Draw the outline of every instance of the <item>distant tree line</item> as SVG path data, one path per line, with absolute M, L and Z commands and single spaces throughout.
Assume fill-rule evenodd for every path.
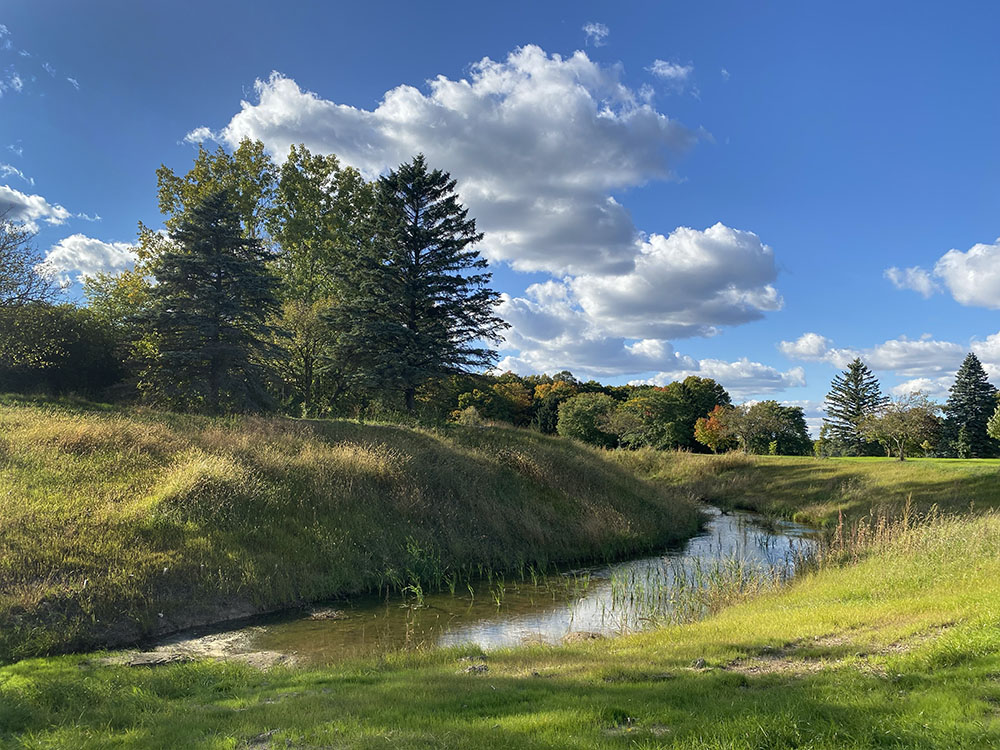
M 1000 456 L 1000 406 L 997 389 L 990 383 L 981 362 L 974 353 L 969 352 L 958 371 L 943 408 L 919 392 L 904 394 L 892 399 L 882 394 L 878 380 L 859 357 L 833 380 L 826 402 L 826 415 L 815 449 L 818 456 L 858 456 L 891 455 L 903 460 L 908 456 L 971 458 L 988 458 Z

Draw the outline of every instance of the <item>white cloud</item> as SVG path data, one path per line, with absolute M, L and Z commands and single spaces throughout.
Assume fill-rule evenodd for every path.
M 192 145 L 196 145 L 217 141 L 217 136 L 209 127 L 199 127 L 186 134 L 183 140 L 187 143 Z
M 731 75 L 729 71 L 725 68 L 722 68 L 720 72 L 721 76 L 723 80 L 728 81 L 730 79 Z
M 942 280 L 957 301 L 964 305 L 1000 309 L 1000 237 L 992 244 L 977 244 L 965 252 L 953 249 L 940 258 L 935 265 L 934 274 Z
M 594 22 L 590 22 L 581 27 L 586 36 L 587 43 L 597 47 L 603 46 L 607 37 L 609 36 L 610 30 L 608 26 L 602 23 Z
M 80 83 L 74 78 L 70 77 L 66 77 L 67 82 L 69 82 L 74 88 L 77 92 L 80 88 Z
M 963 305 L 1000 309 L 1000 237 L 993 244 L 978 243 L 967 251 L 951 249 L 937 261 L 932 272 L 917 266 L 902 270 L 894 267 L 886 270 L 885 275 L 897 288 L 915 290 L 927 298 L 944 285 L 956 301 Z
M 26 176 L 21 170 L 12 165 L 0 162 L 0 179 L 15 176 L 27 183 L 33 186 L 34 184 L 34 179 Z
M 854 358 L 859 357 L 873 370 L 893 372 L 904 377 L 921 377 L 955 371 L 968 351 L 968 347 L 952 342 L 936 340 L 929 336 L 913 339 L 905 337 L 887 340 L 876 346 L 866 349 L 834 348 L 830 339 L 810 331 L 794 341 L 782 341 L 777 345 L 780 351 L 791 358 L 808 361 L 823 361 L 843 370 Z
M 492 262 L 507 262 L 514 270 L 544 272 L 557 277 L 504 299 L 499 311 L 512 325 L 502 350 L 510 354 L 500 365 L 520 372 L 571 369 L 597 376 L 690 369 L 698 363 L 676 354 L 668 338 L 714 334 L 718 327 L 752 321 L 783 305 L 774 283 L 777 273 L 772 250 L 755 235 L 718 224 L 703 231 L 680 227 L 669 234 L 642 234 L 612 193 L 672 177 L 673 157 L 693 145 L 696 135 L 650 105 L 651 97 L 622 84 L 622 67 L 597 65 L 583 51 L 564 58 L 527 45 L 498 62 L 486 58 L 472 66 L 468 79 L 434 78 L 425 91 L 404 84 L 386 92 L 378 106 L 369 111 L 323 99 L 276 72 L 256 85 L 257 102 L 242 102 L 240 111 L 218 132 L 204 126 L 188 133 L 185 140 L 196 143 L 212 137 L 233 147 L 244 137 L 260 139 L 275 157 L 282 160 L 291 144 L 303 143 L 315 153 L 333 153 L 371 178 L 422 151 L 431 165 L 449 171 L 457 181 L 460 196 L 486 235 L 480 251 Z
M 256 84 L 257 104 L 246 103 L 218 135 L 232 146 L 244 137 L 258 138 L 281 160 L 291 144 L 303 142 L 314 152 L 334 153 L 370 177 L 424 152 L 430 164 L 450 172 L 458 181 L 461 198 L 486 234 L 482 252 L 492 261 L 508 261 L 515 269 L 563 274 L 600 271 L 625 272 L 635 266 L 637 231 L 626 209 L 610 193 L 672 177 L 672 157 L 693 145 L 696 135 L 658 111 L 621 81 L 622 67 L 597 65 L 582 51 L 567 57 L 548 55 L 537 46 L 525 46 L 499 62 L 487 58 L 473 65 L 469 79 L 453 80 L 440 76 L 429 82 L 428 94 L 407 84 L 388 91 L 374 111 L 365 110 L 324 100 L 277 73 Z M 189 134 L 195 140 L 203 129 Z
M 812 332 L 803 333 L 796 341 L 781 341 L 778 346 L 779 350 L 790 358 L 804 360 L 822 361 L 826 359 L 830 351 L 832 342 L 825 336 Z
M 932 399 L 946 400 L 955 377 L 949 375 L 932 378 L 924 377 L 907 380 L 890 388 L 890 393 L 895 396 L 907 396 L 913 393 L 920 392 Z
M 919 267 L 911 267 L 904 269 L 896 267 L 891 267 L 885 270 L 884 275 L 897 289 L 907 289 L 915 291 L 927 298 L 940 291 L 940 287 L 929 272 Z
M 38 230 L 38 222 L 43 221 L 52 225 L 60 225 L 73 216 L 70 212 L 59 204 L 51 204 L 42 195 L 26 194 L 3 184 L 0 188 L 0 215 L 5 215 L 9 220 L 21 223 L 30 231 L 34 232 Z
M 659 59 L 656 59 L 648 69 L 654 75 L 662 79 L 676 84 L 681 85 L 688 80 L 694 69 L 692 65 L 683 65 Z
M 751 396 L 761 396 L 783 391 L 790 387 L 806 386 L 805 372 L 801 367 L 795 367 L 783 372 L 773 367 L 745 358 L 732 362 L 714 359 L 705 359 L 698 362 L 696 367 L 689 369 L 663 371 L 649 379 L 633 382 L 640 384 L 664 385 L 675 380 L 680 380 L 690 375 L 714 379 L 725 387 L 734 400 L 743 400 Z
M 47 273 L 65 280 L 78 276 L 94 275 L 101 272 L 111 272 L 121 270 L 132 265 L 135 260 L 134 248 L 130 244 L 118 242 L 106 242 L 77 233 L 63 239 L 50 248 L 42 264 L 42 269 Z
M 631 338 L 661 338 L 712 334 L 718 325 L 735 325 L 759 319 L 765 311 L 779 310 L 783 301 L 772 284 L 777 274 L 772 250 L 751 232 L 736 230 L 719 223 L 703 231 L 681 227 L 668 236 L 654 235 L 642 243 L 632 271 L 622 274 L 583 274 L 568 281 L 575 297 L 589 318 L 610 333 Z

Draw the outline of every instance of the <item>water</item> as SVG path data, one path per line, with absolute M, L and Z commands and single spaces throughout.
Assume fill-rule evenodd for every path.
M 637 631 L 663 620 L 676 605 L 670 592 L 720 563 L 739 559 L 749 569 L 791 573 L 798 558 L 810 547 L 812 529 L 786 521 L 762 527 L 752 515 L 738 512 L 727 514 L 709 508 L 710 520 L 702 532 L 681 546 L 650 557 L 523 580 L 508 578 L 475 584 L 455 592 L 427 593 L 420 604 L 412 595 L 393 594 L 389 598 L 363 597 L 333 602 L 306 613 L 287 614 L 257 620 L 254 624 L 228 634 L 239 651 L 273 651 L 293 654 L 299 663 L 328 664 L 352 657 L 392 650 L 473 644 L 485 650 L 528 643 L 558 644 L 571 633 L 611 636 Z

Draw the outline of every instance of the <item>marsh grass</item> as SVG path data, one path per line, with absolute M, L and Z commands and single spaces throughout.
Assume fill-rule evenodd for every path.
M 699 511 L 680 494 L 637 478 L 603 453 L 566 441 L 514 429 L 453 426 L 432 431 L 391 425 L 249 417 L 211 419 L 141 410 L 118 411 L 80 403 L 29 402 L 0 400 L 0 660 L 128 642 L 175 629 L 363 591 L 404 591 L 418 599 L 424 590 L 456 589 L 473 578 L 588 560 L 614 559 L 688 536 L 699 526 Z

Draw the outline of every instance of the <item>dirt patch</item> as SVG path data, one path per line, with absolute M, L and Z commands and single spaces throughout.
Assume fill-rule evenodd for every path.
M 233 632 L 214 634 L 191 638 L 175 637 L 147 651 L 125 651 L 107 658 L 103 663 L 125 665 L 136 667 L 152 667 L 203 659 L 209 659 L 241 662 L 256 668 L 266 668 L 281 664 L 294 664 L 294 656 L 275 651 L 251 649 L 251 638 L 257 628 Z

